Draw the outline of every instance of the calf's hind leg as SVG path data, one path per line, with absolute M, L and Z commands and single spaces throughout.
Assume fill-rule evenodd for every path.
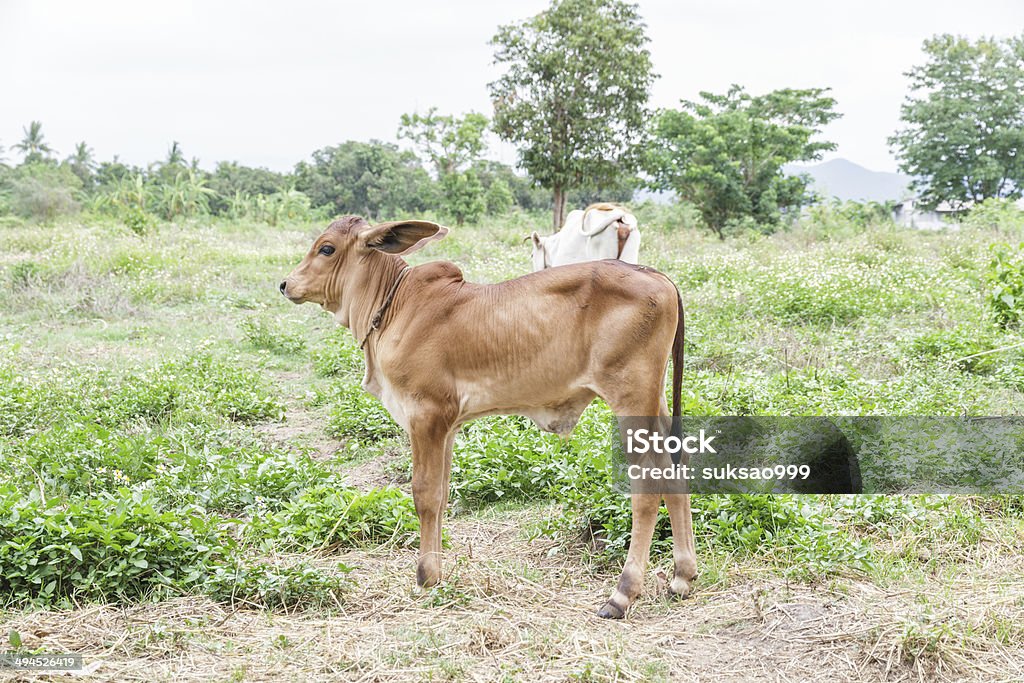
M 674 575 L 669 585 L 669 592 L 679 597 L 686 597 L 690 592 L 697 575 L 697 565 L 689 493 L 666 493 L 664 497 L 671 521 L 673 546 Z

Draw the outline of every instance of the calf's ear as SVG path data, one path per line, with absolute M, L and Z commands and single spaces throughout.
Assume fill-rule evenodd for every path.
M 532 238 L 533 246 L 538 249 L 542 247 L 542 239 L 538 233 L 535 230 L 528 239 Z
M 449 229 L 433 222 L 418 220 L 383 222 L 360 232 L 359 237 L 367 247 L 386 253 L 398 255 L 408 255 L 420 249 L 429 243 L 443 238 L 448 234 Z

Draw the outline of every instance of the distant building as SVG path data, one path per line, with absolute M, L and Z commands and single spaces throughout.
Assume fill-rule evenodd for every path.
M 957 210 L 947 202 L 942 202 L 932 209 L 924 209 L 919 206 L 920 199 L 911 197 L 896 203 L 893 210 L 893 219 L 896 224 L 912 228 L 926 230 L 938 230 L 957 222 L 957 217 L 971 207 L 966 204 Z

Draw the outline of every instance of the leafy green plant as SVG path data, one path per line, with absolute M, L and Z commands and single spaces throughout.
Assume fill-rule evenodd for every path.
M 870 547 L 833 524 L 826 508 L 814 497 L 794 495 L 701 495 L 691 497 L 698 552 L 715 550 L 768 557 L 785 575 L 797 578 L 810 578 L 839 573 L 871 570 L 873 563 Z M 596 486 L 588 490 L 578 490 L 565 500 L 562 518 L 546 525 L 547 533 L 569 540 L 590 539 L 602 559 L 620 563 L 628 550 L 631 530 L 630 498 L 614 491 L 611 486 Z M 654 554 L 669 554 L 671 549 L 671 530 L 667 513 L 662 509 L 656 528 Z
M 140 236 L 145 234 L 151 229 L 153 222 L 153 218 L 142 209 L 136 206 L 124 208 L 122 216 L 123 223 L 134 233 Z
M 191 589 L 206 580 L 213 566 L 220 564 L 233 548 L 232 540 L 221 530 L 216 519 L 210 519 L 199 509 L 166 510 L 149 494 L 125 488 L 87 500 L 45 501 L 34 495 L 25 495 L 17 488 L 6 484 L 0 490 L 0 595 L 9 601 L 68 606 L 75 600 L 133 600 Z
M 932 360 L 937 359 L 953 363 L 961 370 L 980 374 L 993 371 L 999 360 L 991 355 L 982 355 L 994 348 L 993 339 L 982 330 L 959 327 L 952 330 L 945 330 L 927 333 L 914 338 L 909 345 L 912 353 Z
M 239 325 L 247 342 L 255 348 L 283 354 L 298 354 L 305 350 L 306 346 L 305 339 L 300 335 L 287 329 L 284 325 L 269 320 L 261 316 L 251 316 L 241 321 Z
M 248 530 L 250 537 L 266 541 L 281 549 L 308 551 L 335 546 L 354 547 L 384 543 L 407 545 L 415 539 L 419 526 L 412 498 L 391 486 L 363 492 L 334 485 L 311 487 L 294 500 L 286 504 L 277 512 L 253 518 Z
M 353 568 L 339 562 L 333 572 L 329 573 L 306 562 L 300 562 L 290 565 L 277 565 L 264 562 L 256 562 L 215 568 L 203 586 L 203 591 L 214 599 L 227 603 L 259 608 L 289 610 L 319 610 L 340 606 L 345 593 L 351 583 L 347 576 Z
M 1018 326 L 1024 317 L 1024 242 L 1015 249 L 1006 244 L 996 244 L 991 247 L 991 259 L 985 272 L 988 285 L 987 299 L 997 325 L 1003 328 Z
M 185 169 L 176 173 L 173 179 L 169 182 L 158 185 L 158 193 L 156 199 L 156 207 L 164 218 L 173 219 L 180 216 L 188 218 L 206 214 L 209 210 L 209 201 L 215 194 L 213 190 L 207 187 L 206 180 L 201 174 L 192 169 Z
M 282 404 L 270 391 L 265 376 L 243 366 L 236 361 L 220 358 L 208 353 L 199 353 L 164 365 L 160 369 L 170 381 L 181 381 L 189 395 L 189 400 L 179 406 L 179 410 L 211 410 L 232 420 L 246 422 L 270 419 L 280 419 L 283 414 Z
M 24 289 L 36 284 L 41 280 L 43 272 L 43 268 L 37 263 L 30 261 L 23 261 L 14 264 L 9 270 L 8 277 L 12 288 L 17 289 Z
M 363 363 L 363 353 L 349 331 L 343 328 L 338 328 L 327 335 L 311 349 L 310 353 L 314 371 L 319 375 L 325 377 L 353 377 L 362 373 Z
M 456 502 L 469 507 L 507 500 L 527 501 L 550 498 L 559 484 L 574 473 L 566 471 L 575 454 L 572 448 L 554 436 L 545 436 L 525 417 L 501 417 L 478 420 L 464 427 L 456 438 L 451 477 L 452 495 Z
M 327 422 L 327 433 L 334 437 L 373 441 L 400 435 L 402 431 L 378 399 L 369 394 L 358 385 L 343 384 L 326 399 L 331 406 Z

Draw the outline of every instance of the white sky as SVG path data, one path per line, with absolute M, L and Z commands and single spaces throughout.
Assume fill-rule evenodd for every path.
M 498 25 L 530 16 L 547 6 L 546 0 L 361 1 L 357 2 L 134 0 L 130 2 L 68 0 L 0 0 L 0 141 L 9 162 L 17 156 L 9 150 L 30 120 L 41 120 L 47 141 L 63 156 L 84 138 L 102 161 L 115 155 L 139 165 L 164 157 L 172 140 L 180 141 L 187 157 L 198 156 L 205 168 L 224 159 L 286 171 L 316 148 L 350 139 L 394 141 L 400 114 L 435 105 L 448 114 L 476 110 L 491 115 L 486 84 L 497 76 L 488 41 Z M 806 0 L 640 1 L 657 74 L 651 104 L 674 107 L 680 98 L 695 98 L 700 90 L 723 91 L 734 81 L 757 93 L 781 87 L 832 87 L 843 117 L 826 131 L 839 146 L 837 154 L 875 170 L 896 170 L 884 139 L 894 131 L 906 86 L 903 72 L 920 60 L 920 42 L 937 32 L 1005 36 L 1024 31 L 1024 3 L 1019 0 L 899 0 L 834 3 Z M 508 146 L 494 145 L 491 156 L 512 164 L 516 156 Z

